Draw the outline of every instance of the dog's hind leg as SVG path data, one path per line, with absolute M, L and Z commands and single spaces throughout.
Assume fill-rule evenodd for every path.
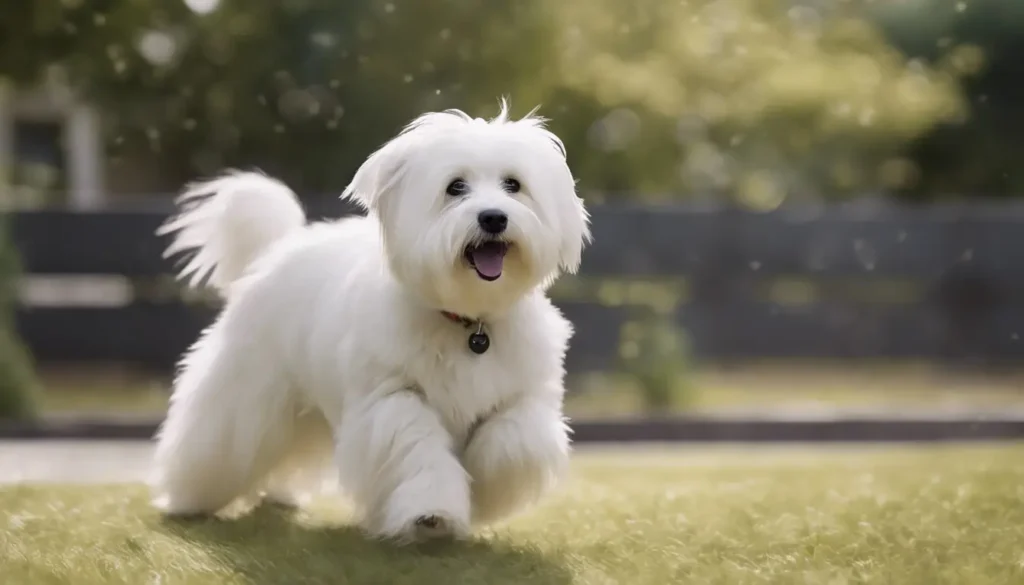
M 191 515 L 214 514 L 238 498 L 250 494 L 255 487 L 285 455 L 292 443 L 296 414 L 288 387 L 276 367 L 277 361 L 258 354 L 255 346 L 244 339 L 226 339 L 222 320 L 217 322 L 190 351 L 175 385 L 168 416 L 158 435 L 151 485 L 155 493 L 155 505 L 169 515 Z

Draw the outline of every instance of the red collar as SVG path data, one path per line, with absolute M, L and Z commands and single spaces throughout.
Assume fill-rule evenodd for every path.
M 467 328 L 477 325 L 480 321 L 448 311 L 441 310 L 441 314 L 448 320 L 461 325 Z

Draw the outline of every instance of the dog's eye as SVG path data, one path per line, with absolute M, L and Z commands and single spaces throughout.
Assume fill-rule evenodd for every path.
M 469 186 L 467 182 L 460 178 L 458 178 L 449 183 L 446 189 L 446 193 L 451 196 L 461 196 L 467 194 L 469 191 Z
M 519 181 L 513 178 L 505 178 L 502 182 L 502 189 L 508 193 L 518 193 L 521 189 L 521 185 Z

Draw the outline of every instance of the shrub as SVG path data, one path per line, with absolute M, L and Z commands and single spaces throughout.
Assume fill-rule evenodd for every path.
M 630 321 L 623 326 L 621 336 L 620 356 L 623 372 L 632 379 L 640 393 L 645 410 L 650 414 L 662 414 L 684 405 L 691 396 L 688 374 L 689 369 L 688 350 L 685 334 L 670 316 L 645 311 L 641 318 Z
M 14 313 L 19 265 L 16 251 L 9 240 L 5 224 L 0 224 L 0 419 L 30 418 L 36 414 L 36 395 L 38 386 L 31 357 L 19 340 L 14 325 Z

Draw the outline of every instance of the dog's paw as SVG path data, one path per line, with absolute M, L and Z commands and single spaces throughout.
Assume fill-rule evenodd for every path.
M 452 540 L 459 540 L 469 537 L 469 522 L 459 522 L 453 515 L 438 511 L 426 511 L 403 518 L 391 517 L 392 522 L 381 522 L 384 518 L 376 517 L 365 518 L 361 525 L 368 536 L 402 546 L 431 541 Z
M 418 517 L 414 520 L 412 528 L 415 539 L 419 541 L 454 537 L 455 533 L 453 524 L 440 515 L 431 514 Z
M 454 540 L 466 538 L 469 532 L 467 524 L 458 522 L 451 517 L 441 513 L 433 512 L 417 516 L 405 524 L 402 529 L 392 536 L 392 540 L 402 544 L 409 544 L 443 540 Z

